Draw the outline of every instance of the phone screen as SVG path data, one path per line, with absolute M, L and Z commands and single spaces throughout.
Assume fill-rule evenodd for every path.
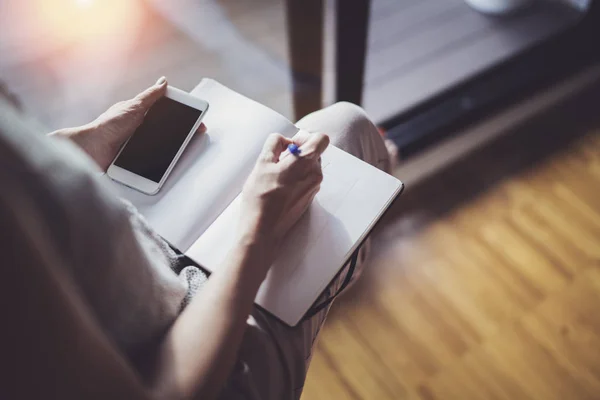
M 148 111 L 144 119 L 115 161 L 114 164 L 131 172 L 158 183 L 164 175 L 181 147 L 193 126 L 201 115 L 202 111 L 176 101 L 166 97 L 161 97 Z

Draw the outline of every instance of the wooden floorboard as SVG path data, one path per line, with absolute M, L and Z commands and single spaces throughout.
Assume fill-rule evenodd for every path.
M 600 191 L 600 123 L 588 121 L 577 127 L 581 115 L 574 106 L 556 109 L 457 162 L 416 187 L 409 187 L 374 244 L 375 253 L 362 279 L 336 304 L 322 331 L 309 373 L 303 400 L 326 398 L 443 400 L 450 399 L 600 399 Z

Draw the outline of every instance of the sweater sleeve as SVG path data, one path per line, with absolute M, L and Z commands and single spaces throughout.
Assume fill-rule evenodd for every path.
M 20 216 L 21 231 L 42 233 L 45 248 L 51 248 L 60 256 L 48 268 L 65 270 L 101 327 L 124 353 L 130 355 L 163 334 L 179 313 L 187 293 L 186 286 L 171 268 L 177 257 L 165 242 L 147 226 L 134 209 L 117 198 L 97 175 L 98 171 L 88 156 L 68 140 L 49 138 L 31 131 L 18 117 L 0 102 L 0 206 L 7 212 Z M 0 242 L 0 252 L 10 255 L 11 249 L 3 248 Z M 44 252 L 43 248 L 32 248 L 31 252 Z

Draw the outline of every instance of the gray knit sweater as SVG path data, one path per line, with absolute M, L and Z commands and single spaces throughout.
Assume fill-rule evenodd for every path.
M 15 216 L 20 229 L 5 225 L 0 228 L 8 232 L 22 231 L 41 236 L 46 246 L 31 248 L 30 252 L 42 253 L 51 250 L 54 257 L 41 257 L 48 260 L 47 268 L 53 271 L 65 271 L 100 326 L 125 354 L 131 354 L 164 333 L 186 303 L 206 278 L 198 268 L 189 266 L 182 269 L 178 277 L 173 270 L 179 260 L 173 251 L 145 222 L 132 206 L 124 203 L 113 194 L 98 177 L 99 171 L 86 154 L 68 140 L 47 137 L 28 128 L 14 111 L 0 100 L 0 206 Z M 18 254 L 0 244 L 0 251 L 4 258 L 4 265 L 9 268 L 15 258 L 26 258 L 30 254 Z M 55 254 L 59 255 L 59 262 L 49 260 L 56 260 Z

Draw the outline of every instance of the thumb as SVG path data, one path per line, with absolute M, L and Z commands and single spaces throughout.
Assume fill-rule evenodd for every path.
M 165 95 L 167 87 L 167 79 L 163 76 L 152 86 L 145 90 L 139 94 L 133 99 L 140 103 L 141 108 L 146 109 L 150 108 L 156 101 Z
M 265 143 L 260 157 L 261 160 L 269 162 L 278 162 L 281 154 L 287 147 L 292 141 L 277 133 L 270 134 Z

